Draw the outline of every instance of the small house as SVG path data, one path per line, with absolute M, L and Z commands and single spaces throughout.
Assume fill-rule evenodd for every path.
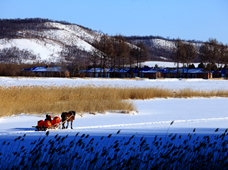
M 27 71 L 31 73 L 34 73 L 35 76 L 42 77 L 70 77 L 70 73 L 68 69 L 64 69 L 61 67 L 34 67 L 31 69 L 25 69 L 21 70 L 24 72 Z
M 221 73 L 221 77 L 227 78 L 228 76 L 228 69 L 222 69 Z
M 109 78 L 110 76 L 110 69 L 108 68 L 103 69 L 101 68 L 92 68 L 86 71 L 87 72 L 84 71 L 86 77 L 100 77 Z
M 145 70 L 141 71 L 141 77 L 145 78 L 154 79 L 161 78 L 161 72 L 151 69 L 149 70 Z
M 212 73 L 213 72 L 206 71 L 201 68 L 188 69 L 186 68 L 182 69 L 184 68 L 179 68 L 177 74 L 177 69 L 173 70 L 167 70 L 163 72 L 164 77 L 167 78 L 199 78 L 208 79 L 213 78 Z

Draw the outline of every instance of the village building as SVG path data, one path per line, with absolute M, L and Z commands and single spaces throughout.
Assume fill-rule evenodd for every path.
M 130 68 L 123 68 L 119 70 L 120 78 L 131 78 L 130 74 L 128 74 L 130 70 Z
M 105 69 L 99 68 L 92 68 L 86 71 L 87 70 L 81 70 L 80 73 L 85 75 L 85 77 L 100 77 L 109 78 L 111 73 L 110 70 L 112 69 L 106 68 Z
M 208 79 L 213 78 L 213 73 L 208 71 L 206 71 L 202 68 L 186 69 L 188 68 L 179 68 L 178 71 L 178 75 L 177 73 L 177 69 L 172 70 L 164 68 L 162 69 L 157 68 L 155 69 L 148 67 L 147 67 L 139 69 L 137 68 L 132 69 L 130 68 L 123 68 L 119 70 L 118 68 L 104 68 L 106 69 L 98 68 L 92 68 L 88 70 L 80 70 L 80 72 L 79 73 L 85 77 L 93 77 L 112 78 L 116 77 L 123 78 L 138 78 L 136 77 L 153 79 L 164 78 L 199 78 Z M 32 73 L 27 75 L 42 77 L 70 77 L 70 73 L 68 69 L 65 69 L 61 67 L 34 67 L 31 69 L 24 69 L 21 71 L 30 73 Z M 219 76 L 224 78 L 226 73 L 227 78 L 228 76 L 228 69 L 225 73 L 225 69 L 221 70 L 223 71 L 216 73 L 221 75 Z
M 178 73 L 177 75 L 177 69 L 172 70 L 170 69 L 165 68 L 161 69 L 157 68 L 155 69 L 147 67 L 145 68 L 138 69 L 136 68 L 132 69 L 128 68 L 123 68 L 119 70 L 118 68 L 112 69 L 108 68 L 107 67 L 103 73 L 103 69 L 99 68 L 92 68 L 88 70 L 81 70 L 80 73 L 85 75 L 85 77 L 96 77 L 111 78 L 115 77 L 124 78 L 138 78 L 136 77 L 153 79 L 164 78 L 199 78 L 208 79 L 213 78 L 213 76 L 212 72 L 206 71 L 204 69 L 200 68 L 189 69 L 185 68 L 179 68 Z
M 25 69 L 21 70 L 24 72 L 28 72 L 33 73 L 34 76 L 41 77 L 70 77 L 70 73 L 68 69 L 64 69 L 61 67 L 34 67 L 31 69 Z
M 213 78 L 212 72 L 206 71 L 204 69 L 200 68 L 188 69 L 186 68 L 182 69 L 184 68 L 179 68 L 177 74 L 177 69 L 173 70 L 164 70 L 162 73 L 162 77 L 167 78 L 199 78 L 208 79 Z M 178 75 L 180 76 L 177 76 Z
M 141 71 L 141 77 L 143 78 L 156 79 L 161 78 L 161 73 L 158 71 L 152 69 L 145 71 Z
M 221 77 L 228 78 L 228 69 L 222 69 L 221 73 Z

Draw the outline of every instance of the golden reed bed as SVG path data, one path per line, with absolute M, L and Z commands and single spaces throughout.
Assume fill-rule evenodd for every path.
M 0 117 L 5 116 L 9 116 L 15 114 L 25 113 L 32 114 L 42 114 L 47 113 L 60 114 L 61 112 L 73 110 L 83 113 L 86 112 L 100 112 L 102 113 L 106 111 L 121 111 L 126 112 L 131 111 L 136 109 L 132 102 L 126 99 L 140 99 L 163 98 L 180 98 L 203 97 L 228 97 L 228 91 L 223 90 L 215 91 L 199 91 L 188 89 L 179 90 L 175 90 L 159 88 L 124 88 L 102 87 L 82 86 L 78 87 L 60 86 L 15 86 L 13 87 L 0 87 Z

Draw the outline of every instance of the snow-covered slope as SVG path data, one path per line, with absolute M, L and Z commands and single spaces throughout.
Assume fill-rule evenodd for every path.
M 62 47 L 60 43 L 46 39 L 45 40 L 37 39 L 11 39 L 7 40 L 5 39 L 1 39 L 0 42 L 0 49 L 6 48 L 10 48 L 15 46 L 19 48 L 20 50 L 25 49 L 26 49 L 37 55 L 37 60 L 48 61 L 54 61 L 52 62 L 58 61 L 58 54 L 62 49 Z
M 22 34 L 24 38 L 4 39 L 0 39 L 0 49 L 13 47 L 17 47 L 22 50 L 23 49 L 30 51 L 38 56 L 37 60 L 47 61 L 52 62 L 58 62 L 60 59 L 59 54 L 63 49 L 66 45 L 73 46 L 77 46 L 78 49 L 88 52 L 92 51 L 94 47 L 89 43 L 92 43 L 94 39 L 100 36 L 100 34 L 96 32 L 88 30 L 76 25 L 69 25 L 58 23 L 48 22 L 44 24 L 46 27 L 50 27 L 50 29 L 43 30 L 42 32 L 32 31 L 34 30 L 28 30 L 18 31 L 18 33 Z
M 69 35 L 69 34 L 73 36 L 77 36 L 73 38 L 77 38 L 76 37 L 81 39 L 87 42 L 88 42 L 92 43 L 94 39 L 95 38 L 100 37 L 100 34 L 96 32 L 90 31 L 87 30 L 80 27 L 81 26 L 73 25 L 64 25 L 59 23 L 55 23 L 49 22 L 45 24 L 50 25 L 59 29 L 63 31 Z M 72 43 L 74 44 L 74 42 L 70 42 Z M 64 36 L 67 37 L 67 35 Z M 68 43 L 69 43 L 69 42 L 65 42 Z
M 154 39 L 149 39 L 150 42 L 151 40 L 151 47 L 162 48 L 172 51 L 172 50 L 175 46 L 175 42 L 173 41 L 161 39 L 156 38 Z M 195 46 L 198 50 L 199 48 L 200 47 L 202 43 L 193 43 L 194 47 Z

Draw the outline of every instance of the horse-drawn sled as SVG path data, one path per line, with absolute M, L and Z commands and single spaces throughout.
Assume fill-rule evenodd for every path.
M 56 130 L 61 128 L 62 125 L 62 129 L 68 128 L 69 124 L 70 121 L 71 123 L 71 129 L 73 129 L 72 125 L 73 123 L 74 118 L 75 120 L 75 111 L 70 111 L 68 112 L 63 112 L 61 115 L 61 119 L 59 116 L 55 116 L 52 120 L 52 116 L 50 115 L 46 115 L 46 119 L 44 120 L 40 120 L 37 122 L 37 126 L 31 126 L 37 130 L 35 131 L 41 131 L 52 130 Z M 65 128 L 65 122 L 67 122 L 67 126 Z

